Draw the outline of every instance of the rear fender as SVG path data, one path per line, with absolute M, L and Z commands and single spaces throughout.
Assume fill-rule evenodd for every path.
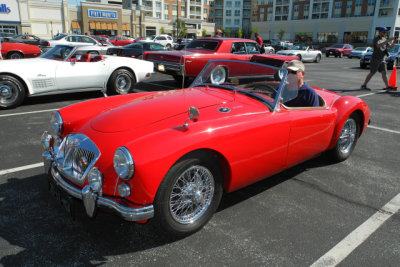
M 335 128 L 328 150 L 333 149 L 336 144 L 339 137 L 344 124 L 346 120 L 350 115 L 354 113 L 358 115 L 360 128 L 359 137 L 364 132 L 370 120 L 370 112 L 369 108 L 365 102 L 361 99 L 353 96 L 344 96 L 339 98 L 334 102 L 332 106 L 332 110 L 337 110 L 337 116 L 336 121 Z

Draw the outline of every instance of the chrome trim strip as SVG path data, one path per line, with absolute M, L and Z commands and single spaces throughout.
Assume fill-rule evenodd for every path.
M 137 208 L 131 208 L 120 204 L 110 199 L 103 196 L 98 196 L 96 206 L 106 208 L 112 211 L 124 219 L 128 221 L 139 221 L 149 219 L 154 217 L 154 209 L 153 205 L 149 205 Z M 59 172 L 55 168 L 53 163 L 51 169 L 51 176 L 56 184 L 60 187 L 67 193 L 72 196 L 79 199 L 83 199 L 82 191 L 72 186 L 63 180 Z

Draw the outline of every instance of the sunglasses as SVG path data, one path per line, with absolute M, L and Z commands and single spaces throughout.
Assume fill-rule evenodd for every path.
M 288 69 L 288 73 L 291 74 L 297 74 L 297 71 L 289 70 Z

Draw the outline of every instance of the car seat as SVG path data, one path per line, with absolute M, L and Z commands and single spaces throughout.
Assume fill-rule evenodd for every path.
M 91 59 L 91 62 L 95 62 L 100 61 L 104 59 L 103 55 L 96 55 L 95 57 Z
M 90 62 L 91 57 L 90 54 L 82 54 L 80 59 L 79 62 Z

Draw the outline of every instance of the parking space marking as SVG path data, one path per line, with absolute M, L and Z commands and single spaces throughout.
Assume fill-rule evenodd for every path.
M 397 131 L 385 128 L 375 126 L 369 125 L 368 124 L 368 128 L 370 128 L 374 129 L 388 132 L 398 134 L 400 134 L 400 131 Z
M 311 265 L 311 267 L 334 266 L 338 265 L 342 261 L 353 251 L 360 245 L 385 223 L 389 219 L 400 210 L 400 192 L 391 200 L 367 220 L 347 236 L 334 247 L 324 255 Z
M 12 116 L 23 115 L 37 113 L 47 112 L 54 111 L 58 110 L 58 108 L 56 109 L 41 110 L 37 111 L 25 112 L 16 113 L 6 114 L 0 115 L 0 117 L 7 117 Z
M 45 166 L 44 165 L 44 163 L 40 162 L 42 163 L 37 163 L 23 166 L 9 169 L 4 170 L 0 170 L 0 175 L 2 175 L 16 172 L 26 170 L 41 167 Z

